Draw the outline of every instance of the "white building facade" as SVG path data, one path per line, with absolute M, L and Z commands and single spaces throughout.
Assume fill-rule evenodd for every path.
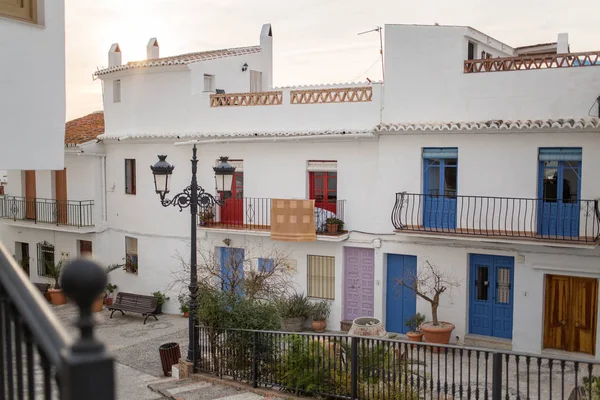
M 386 25 L 385 82 L 278 88 L 272 86 L 273 33 L 269 24 L 262 27 L 258 46 L 197 53 L 161 58 L 157 39 L 148 41 L 148 60 L 122 65 L 118 43 L 110 47 L 109 66 L 96 72 L 104 87 L 105 132 L 94 140 L 66 151 L 67 193 L 74 200 L 93 199 L 93 226 L 45 229 L 28 221 L 4 219 L 12 230 L 3 237 L 10 246 L 26 235 L 30 244 L 44 239 L 53 244 L 55 254 L 77 255 L 79 240 L 92 241 L 92 252 L 103 264 L 126 263 L 125 270 L 111 273 L 110 280 L 124 291 L 146 294 L 168 289 L 189 256 L 189 214 L 161 207 L 149 167 L 163 153 L 174 166 L 171 195 L 189 186 L 191 145 L 198 146 L 198 183 L 215 196 L 213 169 L 220 156 L 228 155 L 236 170 L 232 189 L 223 195 L 224 204 L 197 226 L 200 247 L 222 255 L 243 251 L 258 266 L 277 250 L 286 254 L 297 290 L 332 302 L 329 329 L 338 329 L 341 323 L 366 314 L 381 318 L 390 332 L 406 333 L 405 320 L 418 311 L 430 317 L 429 304 L 397 286 L 397 279 L 417 273 L 427 261 L 459 282 L 459 286 L 441 298 L 440 319 L 454 323 L 453 342 L 498 346 L 537 353 L 551 349 L 599 355 L 597 340 L 600 214 L 598 207 L 600 188 L 593 177 L 600 149 L 597 98 L 600 93 L 600 52 L 569 54 L 568 37 L 562 33 L 554 43 L 515 49 L 469 27 Z M 276 199 L 314 199 L 317 240 L 297 243 L 271 240 L 270 213 Z M 21 171 L 9 171 L 9 195 L 25 197 Z M 334 216 L 344 221 L 343 231 L 330 235 L 321 229 L 325 218 Z M 174 291 L 165 309 L 176 313 L 178 305 Z M 48 176 L 45 190 L 51 199 L 52 177 Z M 71 187 L 87 188 L 88 192 L 69 192 Z
M 0 141 L 2 145 L 0 153 L 0 169 L 63 169 L 63 144 L 65 117 L 65 21 L 63 0 L 23 0 L 0 2 L 0 32 L 3 63 L 0 67 Z

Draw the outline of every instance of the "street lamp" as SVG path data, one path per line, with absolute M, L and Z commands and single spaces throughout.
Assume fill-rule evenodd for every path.
M 189 337 L 187 361 L 193 363 L 194 372 L 196 372 L 196 362 L 198 358 L 197 348 L 199 341 L 199 331 L 196 327 L 196 318 L 198 306 L 197 299 L 198 294 L 196 229 L 198 210 L 198 206 L 205 210 L 223 203 L 211 194 L 206 192 L 202 187 L 198 186 L 196 177 L 198 160 L 196 144 L 193 148 L 191 185 L 186 187 L 182 192 L 175 195 L 170 199 L 165 198 L 170 190 L 171 177 L 174 167 L 166 161 L 167 155 L 158 155 L 159 161 L 150 167 L 154 176 L 155 191 L 160 197 L 161 204 L 165 207 L 172 205 L 179 207 L 181 211 L 189 206 L 191 215 L 191 252 L 190 269 L 189 332 Z M 235 168 L 227 162 L 228 157 L 220 157 L 220 163 L 214 169 L 218 192 L 231 190 L 232 180 Z

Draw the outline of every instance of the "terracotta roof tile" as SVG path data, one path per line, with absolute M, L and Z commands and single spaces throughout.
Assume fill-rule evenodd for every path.
M 94 72 L 94 76 L 98 76 L 117 71 L 139 68 L 150 67 L 176 65 L 184 65 L 196 62 L 204 61 L 242 55 L 253 54 L 261 52 L 260 46 L 243 47 L 197 52 L 155 59 L 129 62 L 127 64 L 109 67 Z
M 65 145 L 70 146 L 84 143 L 92 140 L 104 133 L 104 114 L 101 110 L 67 122 L 65 132 Z

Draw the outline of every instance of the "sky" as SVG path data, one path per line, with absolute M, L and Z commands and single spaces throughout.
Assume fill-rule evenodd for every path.
M 385 24 L 417 24 L 468 25 L 514 47 L 530 44 L 556 41 L 558 32 L 568 32 L 572 52 L 600 50 L 600 29 L 597 24 L 600 4 L 595 0 L 377 0 L 125 0 L 65 0 L 66 34 L 67 121 L 102 109 L 101 81 L 91 79 L 95 70 L 108 64 L 108 51 L 112 43 L 119 42 L 124 62 L 146 59 L 145 47 L 150 37 L 157 37 L 161 56 L 166 56 L 221 48 L 258 45 L 262 23 L 272 23 L 274 46 L 274 86 L 359 81 L 381 79 L 381 65 L 379 61 L 379 37 L 377 33 L 357 34 Z

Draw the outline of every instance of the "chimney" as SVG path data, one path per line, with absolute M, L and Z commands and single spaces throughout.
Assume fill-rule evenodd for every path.
M 108 57 L 109 67 L 121 65 L 122 63 L 122 56 L 120 48 L 118 44 L 119 43 L 114 43 L 110 48 L 108 53 Z
M 260 37 L 260 43 L 261 51 L 263 59 L 264 70 L 262 72 L 263 80 L 262 78 L 263 84 L 267 86 L 262 88 L 264 90 L 271 90 L 273 87 L 273 38 L 271 24 L 264 24 L 262 27 Z
M 148 43 L 147 46 L 147 60 L 156 59 L 160 58 L 159 57 L 159 46 L 158 42 L 156 38 L 151 38 Z
M 558 54 L 562 54 L 569 53 L 570 51 L 568 37 L 568 33 L 560 33 L 558 34 L 557 45 L 557 52 Z

